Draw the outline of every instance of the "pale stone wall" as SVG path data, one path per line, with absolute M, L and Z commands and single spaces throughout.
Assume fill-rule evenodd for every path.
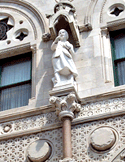
M 81 104 L 81 111 L 77 114 L 75 114 L 75 118 L 72 123 L 72 137 L 73 157 L 76 162 L 84 162 L 105 161 L 109 162 L 122 161 L 122 156 L 124 160 L 124 140 L 125 135 L 124 132 L 125 128 L 124 124 L 125 104 L 125 85 L 117 87 L 114 87 L 113 73 L 111 51 L 109 35 L 109 30 L 121 29 L 121 26 L 125 28 L 124 13 L 125 11 L 117 17 L 110 15 L 110 7 L 117 4 L 125 4 L 124 0 L 97 0 L 93 1 L 89 0 L 74 0 L 72 3 L 76 9 L 77 15 L 77 22 L 81 31 L 80 34 L 80 47 L 75 48 L 74 62 L 78 71 L 78 77 L 76 77 L 78 100 Z M 17 161 L 22 162 L 26 161 L 26 151 L 29 144 L 38 139 L 46 139 L 52 143 L 52 155 L 48 161 L 49 162 L 56 162 L 63 158 L 62 151 L 63 151 L 62 144 L 62 125 L 55 113 L 55 108 L 49 105 L 49 92 L 53 87 L 51 79 L 54 75 L 51 60 L 52 56 L 51 45 L 53 41 L 43 42 L 42 37 L 43 34 L 49 32 L 49 21 L 46 17 L 46 14 L 54 14 L 53 10 L 56 3 L 54 0 L 27 0 L 23 1 L 17 0 L 1 0 L 0 5 L 0 17 L 2 20 L 2 15 L 11 17 L 11 23 L 13 24 L 14 28 L 7 33 L 8 37 L 7 40 L 0 41 L 0 58 L 4 58 L 26 52 L 32 51 L 33 55 L 32 74 L 32 97 L 29 101 L 28 106 L 0 112 L 0 162 L 12 162 Z M 100 153 L 90 147 L 90 142 L 91 134 L 99 127 L 109 129 L 115 134 L 114 142 L 109 150 Z M 15 39 L 17 33 L 25 29 L 28 30 L 28 36 L 22 41 L 21 41 Z M 84 26 L 89 23 L 92 25 L 92 30 L 88 31 L 84 31 Z M 103 143 L 107 147 L 110 145 Z M 22 25 L 19 21 L 23 21 Z

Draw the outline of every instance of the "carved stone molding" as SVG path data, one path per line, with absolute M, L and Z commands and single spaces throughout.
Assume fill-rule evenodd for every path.
M 72 119 L 74 118 L 74 114 L 75 112 L 79 112 L 81 107 L 81 105 L 76 102 L 76 98 L 75 94 L 71 93 L 69 95 L 62 97 L 57 97 L 53 96 L 49 98 L 51 99 L 49 100 L 52 105 L 56 108 L 56 113 L 59 117 L 60 121 L 63 117 L 70 117 Z
M 0 58 L 5 58 L 5 57 L 17 55 L 23 53 L 30 52 L 31 51 L 30 47 L 30 43 L 26 43 L 24 44 L 18 45 L 13 47 L 2 49 L 4 50 L 0 50 Z
M 37 50 L 37 48 L 36 44 L 32 44 L 31 46 L 30 44 L 30 48 L 33 54 L 36 54 Z

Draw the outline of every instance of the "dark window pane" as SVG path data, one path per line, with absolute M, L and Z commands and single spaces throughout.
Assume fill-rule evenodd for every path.
M 125 61 L 121 62 L 118 62 L 117 65 L 118 77 L 119 81 L 119 85 L 121 85 L 125 84 Z
M 31 98 L 31 67 L 32 53 L 30 52 L 28 53 L 0 60 L 0 110 L 5 110 L 18 107 L 24 106 L 28 105 L 29 98 Z
M 17 83 L 25 81 L 30 80 L 31 65 L 31 61 L 29 61 L 31 60 L 27 61 L 16 64 L 5 66 L 2 68 L 1 84 L 1 86 L 10 85 L 16 83 Z
M 31 99 L 31 84 L 29 83 L 30 84 L 26 84 L 22 85 L 9 88 L 1 90 L 1 102 L 0 104 L 1 110 L 5 110 L 9 109 L 23 106 L 28 105 L 28 101 L 30 97 Z
M 122 37 L 120 37 L 114 40 L 115 46 L 115 58 L 117 59 L 124 58 L 125 56 L 125 35 L 122 35 Z
M 114 78 L 115 84 L 116 86 L 125 84 L 125 72 L 124 74 L 125 70 L 125 29 L 121 29 L 123 30 L 119 30 L 110 32 L 112 52 L 113 64 L 114 74 Z

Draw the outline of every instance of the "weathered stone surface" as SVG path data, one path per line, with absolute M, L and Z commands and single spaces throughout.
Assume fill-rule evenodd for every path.
M 115 142 L 115 135 L 114 133 L 110 128 L 106 127 L 101 127 L 103 128 L 99 128 L 94 131 L 91 135 L 90 139 L 90 143 L 93 148 L 98 151 L 104 151 L 112 147 Z
M 75 160 L 70 158 L 65 158 L 65 159 L 58 161 L 61 162 L 75 162 Z
M 48 159 L 51 153 L 51 148 L 48 143 L 44 140 L 38 140 L 36 141 L 35 141 L 29 145 L 27 151 L 27 155 L 30 160 L 34 162 L 42 162 Z

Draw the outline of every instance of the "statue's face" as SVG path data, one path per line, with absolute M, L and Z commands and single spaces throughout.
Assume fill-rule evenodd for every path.
M 67 34 L 65 30 L 63 29 L 62 28 L 59 32 L 60 41 L 61 40 L 65 40 L 63 41 L 67 40 Z

